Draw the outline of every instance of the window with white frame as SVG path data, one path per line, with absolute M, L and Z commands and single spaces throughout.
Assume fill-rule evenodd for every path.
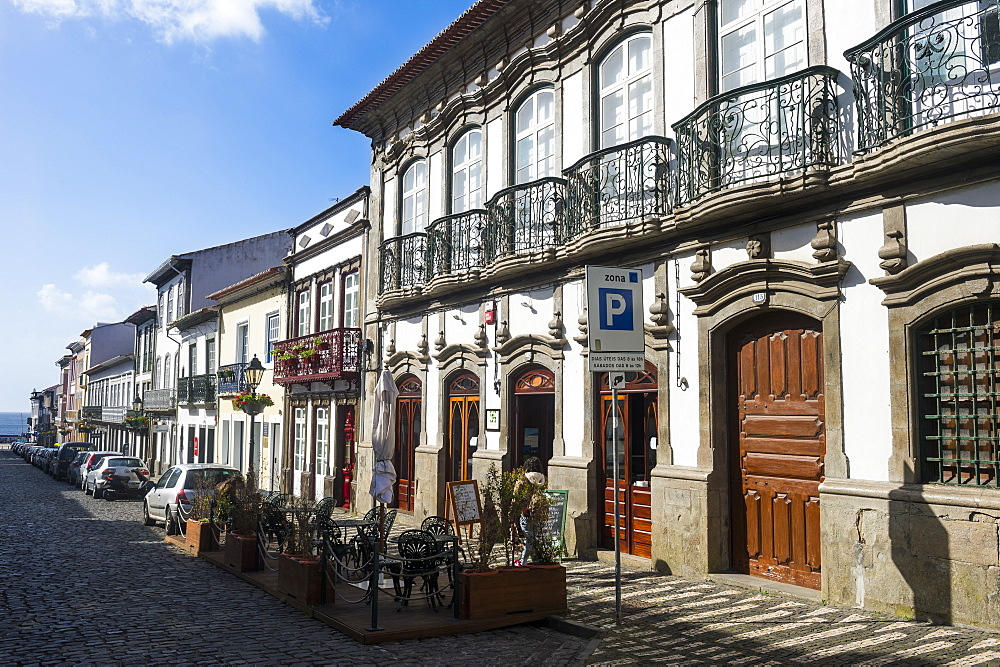
M 719 0 L 720 91 L 724 92 L 762 81 L 774 79 L 801 69 L 807 65 L 805 0 Z
M 176 315 L 178 319 L 186 313 L 185 292 L 183 278 L 177 285 L 177 292 Z
M 274 347 L 280 336 L 280 330 L 279 326 L 280 320 L 278 312 L 267 315 L 267 359 L 268 363 L 272 362 L 272 354 Z
M 360 290 L 359 273 L 356 269 L 344 274 L 342 287 L 343 293 L 343 321 L 342 326 L 346 328 L 359 328 L 359 294 Z
M 155 362 L 155 372 L 156 380 L 159 388 L 165 388 L 166 386 L 163 374 L 163 369 L 162 360 L 158 358 Z
M 167 292 L 167 302 L 165 322 L 171 322 L 175 319 L 174 316 L 174 288 L 172 285 Z
M 319 284 L 319 331 L 326 331 L 333 328 L 333 307 L 334 303 L 333 299 L 334 293 L 332 281 L 327 281 Z
M 533 93 L 520 105 L 515 115 L 515 184 L 521 184 L 555 174 L 555 136 L 554 91 L 550 88 L 543 88 Z
M 164 388 L 169 388 L 173 387 L 173 379 L 171 371 L 171 358 L 169 354 L 164 357 L 164 365 L 163 384 Z
M 310 306 L 310 292 L 308 288 L 297 293 L 297 336 L 304 336 L 309 334 Z
M 463 134 L 454 145 L 452 151 L 452 200 L 451 213 L 455 214 L 482 207 L 482 132 L 478 129 L 472 129 Z
M 401 235 L 423 231 L 426 225 L 427 191 L 427 169 L 426 164 L 422 159 L 410 165 L 404 173 L 402 183 Z
M 247 322 L 237 324 L 236 333 L 236 348 L 235 353 L 237 363 L 247 363 L 249 360 L 249 343 L 248 336 L 249 326 Z
M 306 408 L 297 406 L 294 410 L 294 440 L 293 438 L 294 451 L 293 462 L 294 470 L 300 472 L 305 469 L 305 459 L 307 428 L 306 417 Z
M 604 59 L 599 68 L 600 106 L 600 148 L 608 148 L 650 135 L 653 131 L 653 111 L 652 40 L 648 33 L 641 33 L 628 38 L 617 46 Z
M 330 410 L 326 407 L 318 407 L 315 412 L 316 416 L 316 420 L 315 424 L 316 428 L 316 470 L 318 475 L 329 475 L 328 464 L 330 448 L 330 439 L 329 418 Z
M 208 338 L 206 341 L 206 373 L 211 374 L 215 373 L 217 369 L 216 341 L 215 338 Z
M 197 348 L 196 343 L 191 343 L 188 348 L 188 376 L 194 376 L 198 374 L 197 367 Z

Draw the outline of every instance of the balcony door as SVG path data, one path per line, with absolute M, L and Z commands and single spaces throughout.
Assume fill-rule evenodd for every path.
M 448 408 L 448 423 L 446 449 L 446 468 L 445 481 L 456 481 L 472 479 L 473 469 L 473 456 L 477 447 L 480 418 L 480 383 L 478 377 L 470 372 L 461 372 L 450 380 L 447 386 Z
M 422 396 L 422 382 L 412 374 L 401 377 L 397 385 L 399 389 L 396 414 L 396 447 L 394 463 L 397 475 L 397 489 L 394 495 L 397 508 L 404 511 L 413 511 L 416 492 L 415 465 L 415 450 L 419 443 L 421 424 Z
M 626 386 L 618 392 L 618 405 L 614 408 L 607 374 L 601 375 L 601 426 L 605 482 L 603 495 L 604 509 L 604 523 L 601 542 L 603 548 L 614 549 L 614 530 L 615 520 L 614 499 L 617 492 L 619 503 L 619 547 L 622 552 L 649 558 L 651 554 L 652 513 L 651 508 L 650 475 L 656 461 L 657 415 L 657 378 L 654 366 L 647 363 L 642 373 L 626 373 Z M 614 476 L 615 433 L 617 437 L 618 477 Z

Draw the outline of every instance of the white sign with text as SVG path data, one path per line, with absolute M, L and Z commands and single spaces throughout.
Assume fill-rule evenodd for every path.
M 644 347 L 642 273 L 639 269 L 625 269 L 609 267 L 586 266 L 586 285 L 588 314 L 589 370 L 593 372 L 622 371 L 641 371 L 644 367 Z

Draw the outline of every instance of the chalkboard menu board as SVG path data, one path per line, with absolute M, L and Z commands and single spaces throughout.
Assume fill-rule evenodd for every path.
M 481 506 L 478 489 L 477 480 L 465 480 L 461 481 L 448 482 L 448 491 L 450 498 L 450 507 L 455 525 L 458 526 L 467 525 L 481 521 Z
M 566 554 L 564 535 L 568 496 L 568 490 L 546 490 L 545 492 L 551 502 L 549 509 L 548 524 L 548 529 L 554 543 L 562 554 Z

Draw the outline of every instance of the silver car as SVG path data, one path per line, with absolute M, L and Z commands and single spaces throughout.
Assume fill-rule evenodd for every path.
M 144 525 L 151 526 L 158 522 L 164 523 L 168 535 L 176 534 L 180 531 L 179 524 L 190 513 L 197 489 L 215 485 L 241 474 L 238 469 L 230 466 L 215 464 L 178 464 L 165 471 L 144 499 Z
M 90 493 L 87 483 L 87 475 L 97 467 L 106 456 L 124 456 L 123 452 L 113 451 L 92 451 L 86 453 L 90 455 L 82 460 L 78 475 L 78 486 L 88 494 Z
M 98 466 L 87 473 L 85 493 L 93 493 L 95 498 L 101 498 L 110 484 L 111 477 L 123 478 L 128 489 L 138 492 L 144 481 L 148 481 L 149 472 L 142 460 L 134 457 L 109 455 L 103 458 Z

